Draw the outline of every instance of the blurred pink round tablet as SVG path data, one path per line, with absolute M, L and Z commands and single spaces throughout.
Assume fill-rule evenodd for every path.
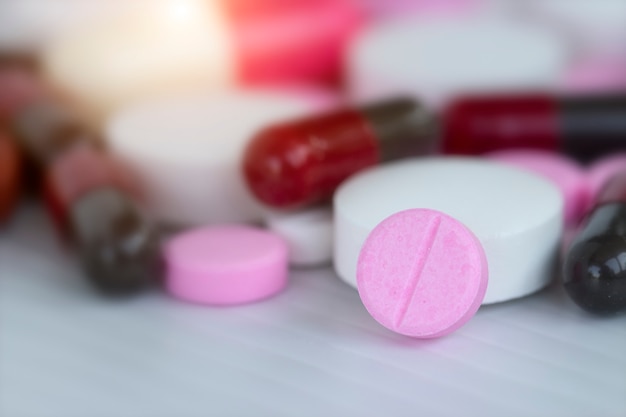
M 167 266 L 166 287 L 171 294 L 186 301 L 212 305 L 229 305 L 246 303 L 266 298 L 280 292 L 286 285 L 288 276 L 287 263 L 287 246 L 281 238 L 264 230 L 247 226 L 228 225 L 216 227 L 209 227 L 192 230 L 175 237 L 166 244 L 164 252 Z
M 603 93 L 619 91 L 626 91 L 626 60 L 593 60 L 576 64 L 566 73 L 563 83 L 563 89 L 569 93 Z
M 593 163 L 588 169 L 587 180 L 589 188 L 589 204 L 593 204 L 596 196 L 611 178 L 618 173 L 626 170 L 626 153 L 620 153 L 600 159 Z
M 493 160 L 521 168 L 539 175 L 552 182 L 560 189 L 564 199 L 564 209 L 565 225 L 571 225 L 576 224 L 584 212 L 588 198 L 588 193 L 585 176 L 583 169 L 573 161 L 560 154 L 534 150 L 509 150 L 490 153 L 486 156 Z
M 375 320 L 392 331 L 416 338 L 433 338 L 448 334 L 461 327 L 475 314 L 482 302 L 487 288 L 488 274 L 487 260 L 482 246 L 473 233 L 457 220 L 438 211 L 426 209 L 410 209 L 391 215 L 376 226 L 368 236 L 360 252 L 357 269 L 357 286 L 363 304 Z

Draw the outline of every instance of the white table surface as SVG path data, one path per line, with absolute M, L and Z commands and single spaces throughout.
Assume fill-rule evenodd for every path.
M 587 315 L 571 303 L 558 285 L 520 301 L 481 308 L 475 318 L 452 336 L 423 342 L 392 334 L 372 320 L 361 305 L 357 292 L 338 280 L 330 268 L 292 271 L 290 286 L 283 294 L 261 303 L 236 308 L 213 308 L 184 304 L 156 291 L 131 300 L 110 301 L 96 296 L 85 282 L 70 251 L 59 245 L 44 214 L 33 205 L 25 205 L 11 223 L 0 229 L 0 417 L 157 417 L 244 416 L 491 416 L 626 416 L 626 315 L 603 320 Z

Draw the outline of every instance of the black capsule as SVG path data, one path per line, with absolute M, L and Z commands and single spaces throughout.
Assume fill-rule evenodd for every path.
M 596 206 L 588 215 L 566 256 L 563 269 L 563 280 L 565 288 L 572 299 L 582 308 L 592 313 L 601 314 L 611 314 L 626 310 L 626 171 L 609 182 L 599 197 Z
M 86 194 L 73 204 L 70 210 L 71 231 L 80 253 L 81 259 L 87 274 L 98 289 L 107 294 L 116 295 L 132 294 L 141 290 L 159 277 L 162 271 L 162 264 L 160 252 L 160 239 L 154 225 L 145 218 L 132 201 L 126 195 L 114 188 L 100 188 Z

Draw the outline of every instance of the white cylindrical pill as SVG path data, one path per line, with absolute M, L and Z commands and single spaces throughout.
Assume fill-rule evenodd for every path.
M 349 52 L 347 72 L 350 98 L 357 102 L 374 100 L 400 94 L 414 96 L 435 108 L 445 105 L 451 98 L 464 93 L 525 90 L 537 88 L 553 88 L 561 78 L 568 62 L 568 47 L 561 37 L 550 31 L 502 18 L 442 18 L 427 19 L 395 19 L 373 26 L 356 39 Z
M 209 223 L 252 221 L 261 219 L 261 208 L 246 187 L 241 170 L 242 152 L 248 140 L 260 129 L 267 125 L 307 114 L 326 107 L 329 102 L 322 93 L 300 91 L 252 90 L 234 90 L 165 97 L 159 100 L 143 102 L 121 110 L 113 116 L 107 127 L 107 140 L 114 154 L 134 170 L 144 191 L 148 209 L 158 220 L 179 225 L 198 225 Z
M 289 261 L 292 266 L 307 267 L 318 266 L 330 263 L 332 259 L 333 247 L 333 216 L 331 208 L 321 207 L 295 212 L 270 212 L 265 217 L 265 223 L 268 229 L 280 236 L 287 242 L 289 250 Z
M 441 211 L 459 221 L 471 230 L 483 246 L 488 261 L 489 283 L 483 304 L 506 301 L 530 294 L 546 286 L 554 277 L 558 251 L 563 227 L 563 199 L 559 190 L 549 182 L 535 175 L 485 160 L 469 158 L 419 158 L 395 163 L 371 169 L 355 176 L 342 185 L 334 196 L 335 228 L 335 269 L 342 280 L 356 287 L 356 270 L 359 253 L 368 234 L 384 219 L 393 214 L 406 209 L 423 208 Z
M 579 53 L 583 55 L 596 55 L 626 56 L 626 0 L 529 0 L 522 3 L 528 18 L 534 21 L 543 23 L 570 36 Z

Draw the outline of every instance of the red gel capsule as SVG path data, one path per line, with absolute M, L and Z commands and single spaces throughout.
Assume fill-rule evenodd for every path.
M 442 152 L 454 154 L 479 154 L 507 148 L 531 148 L 563 152 L 582 160 L 588 160 L 618 150 L 626 149 L 626 95 L 591 96 L 562 99 L 546 94 L 524 94 L 518 95 L 475 96 L 462 98 L 451 104 L 444 113 L 442 124 Z
M 21 159 L 19 151 L 14 141 L 6 133 L 0 133 L 0 222 L 5 221 L 12 212 L 14 208 L 19 195 L 21 170 Z
M 380 162 L 423 153 L 432 146 L 432 119 L 421 106 L 410 100 L 401 99 L 380 103 L 360 109 L 344 109 L 326 114 L 272 126 L 262 131 L 252 139 L 244 154 L 243 171 L 250 189 L 261 202 L 277 208 L 291 208 L 314 204 L 329 199 L 339 184 L 354 173 Z

